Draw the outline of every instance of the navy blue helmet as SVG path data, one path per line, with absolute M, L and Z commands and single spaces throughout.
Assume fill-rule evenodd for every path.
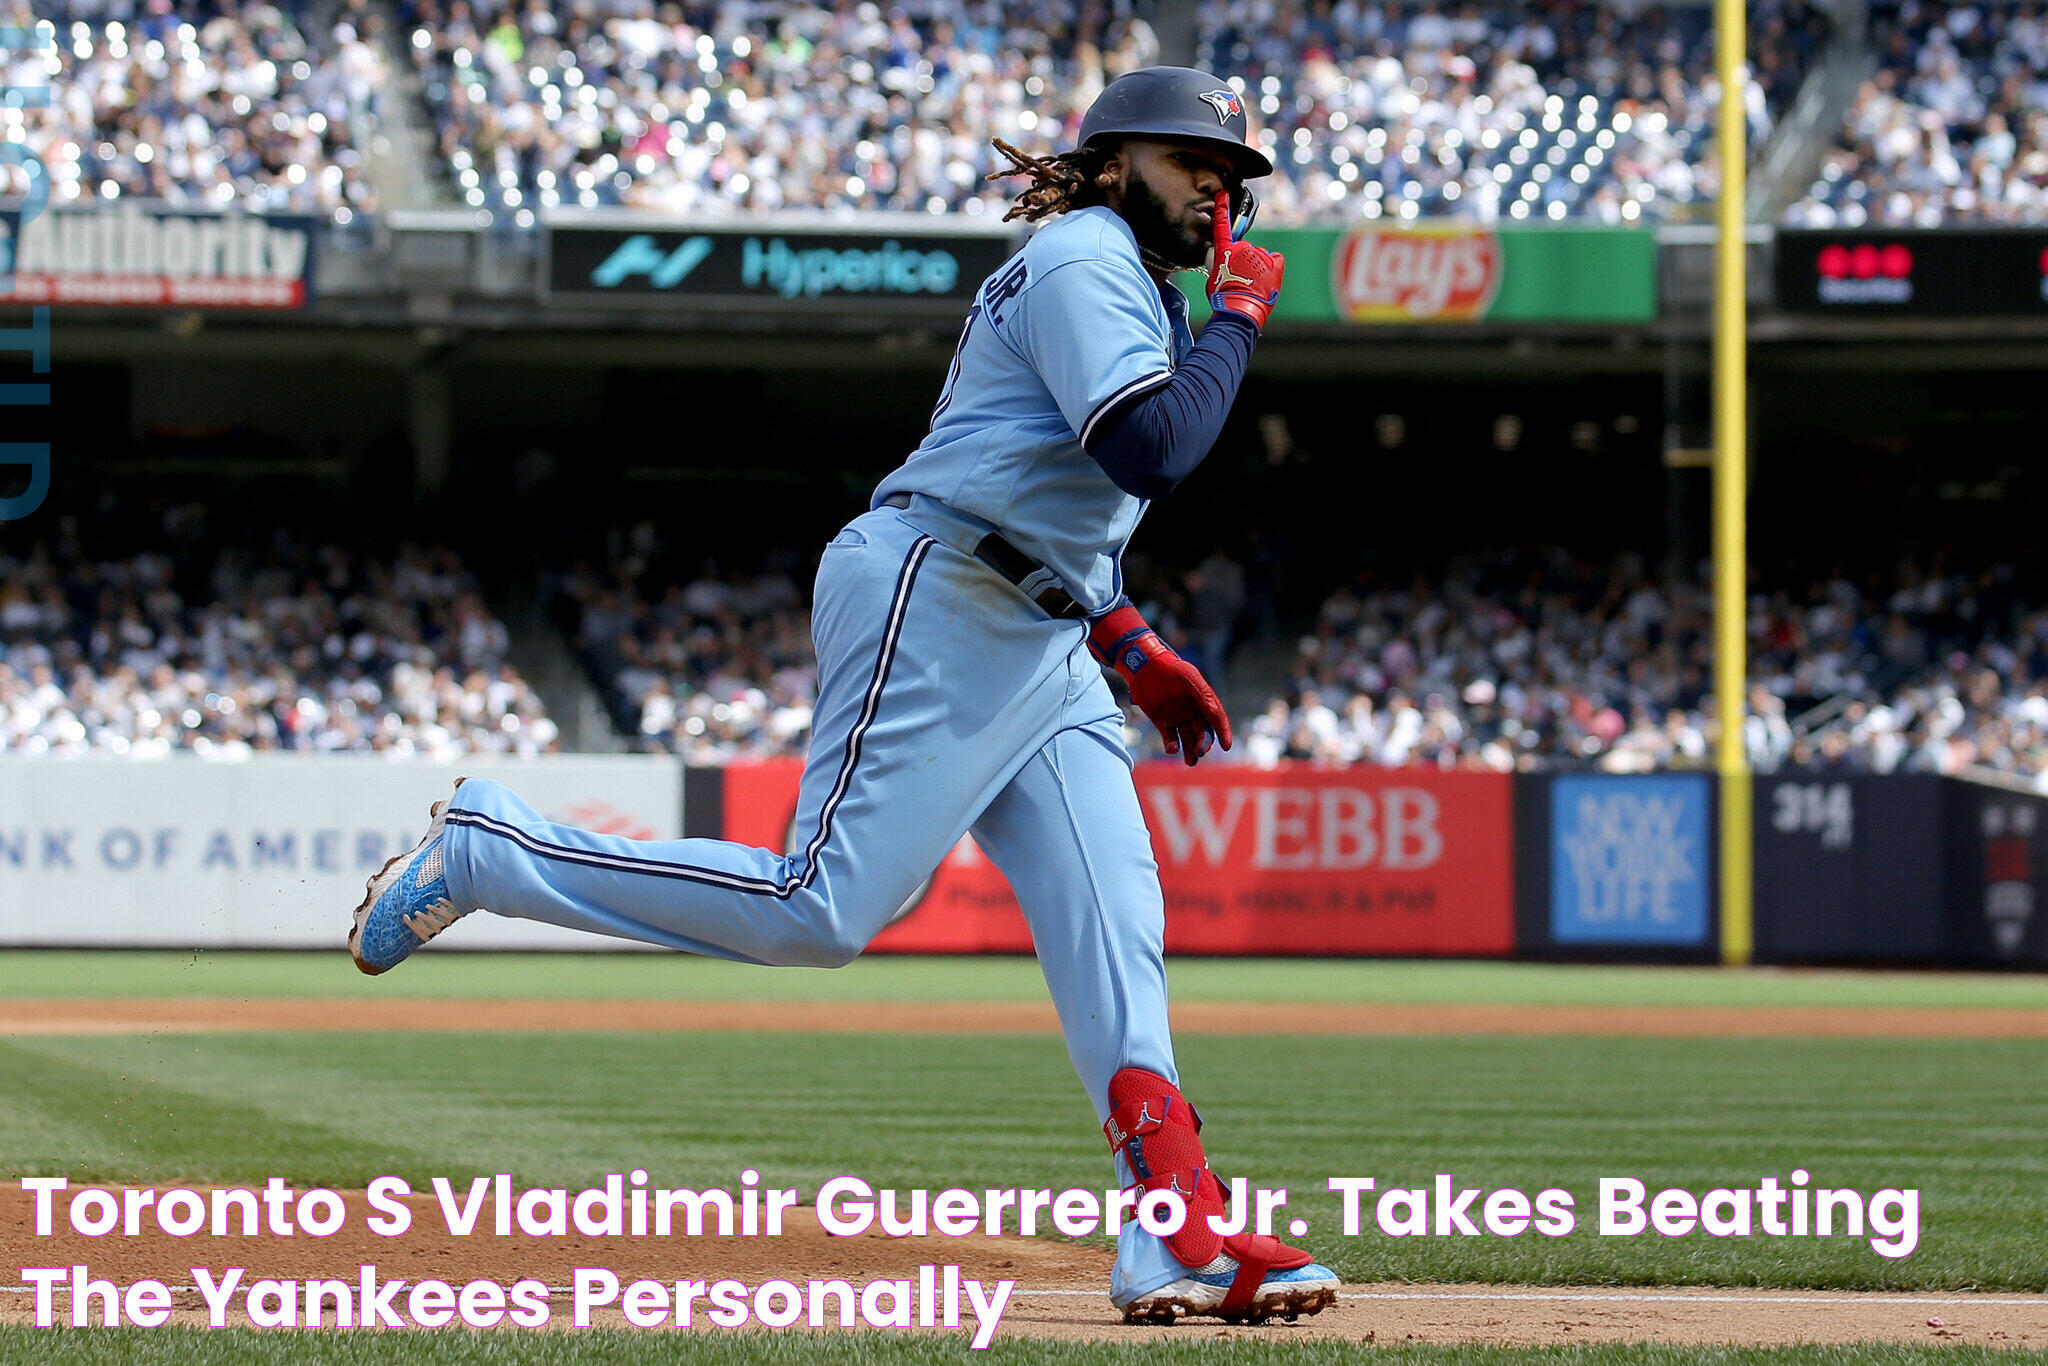
M 1081 147 L 1132 137 L 1213 144 L 1229 155 L 1241 180 L 1270 175 L 1274 167 L 1266 155 L 1248 142 L 1248 120 L 1242 96 L 1226 82 L 1193 68 L 1158 66 L 1130 72 L 1112 81 L 1092 103 L 1079 130 Z M 1248 227 L 1256 206 L 1248 187 L 1238 186 L 1233 195 L 1233 229 L 1240 238 Z

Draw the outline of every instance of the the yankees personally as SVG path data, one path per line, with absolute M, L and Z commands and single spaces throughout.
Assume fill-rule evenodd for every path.
M 1194 471 L 1217 437 L 1282 281 L 1284 259 L 1240 240 L 1253 206 L 1244 179 L 1271 173 L 1270 161 L 1247 143 L 1244 107 L 1230 86 L 1194 69 L 1154 67 L 1117 78 L 1090 107 L 1077 148 L 1040 160 L 1001 148 L 1031 180 L 1010 216 L 1056 217 L 978 291 L 926 439 L 822 553 L 813 621 L 820 689 L 789 854 L 699 838 L 652 844 L 551 824 L 496 781 L 468 780 L 436 812 L 423 842 L 372 879 L 348 943 L 360 969 L 378 974 L 476 908 L 757 964 L 839 966 L 855 958 L 967 831 L 1009 879 L 1027 918 L 1072 1060 L 1104 1124 L 1123 1182 L 1188 1196 L 1188 1223 L 1168 1239 L 1123 1226 L 1110 1296 L 1132 1318 L 1294 1316 L 1335 1302 L 1335 1274 L 1270 1236 L 1216 1233 L 1206 1216 L 1225 1212 L 1223 1189 L 1205 1159 L 1197 1114 L 1180 1093 L 1168 1025 L 1161 888 L 1103 663 L 1114 665 L 1170 750 L 1191 764 L 1230 735 L 1228 717 L 1200 673 L 1162 644 L 1121 591 L 1119 556 L 1147 505 Z M 1204 266 L 1215 315 L 1196 342 L 1170 273 Z

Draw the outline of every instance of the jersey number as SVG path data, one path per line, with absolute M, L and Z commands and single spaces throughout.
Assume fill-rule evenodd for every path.
M 932 413 L 931 424 L 935 426 L 952 401 L 961 368 L 965 347 L 975 323 L 984 313 L 995 323 L 1002 323 L 1002 310 L 1024 287 L 1028 279 L 1028 266 L 1020 256 L 985 284 L 977 301 L 970 309 L 963 327 L 941 396 Z

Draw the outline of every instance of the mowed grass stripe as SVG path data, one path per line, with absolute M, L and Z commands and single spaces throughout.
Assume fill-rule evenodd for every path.
M 1309 1244 L 1349 1280 L 1772 1286 L 1863 1289 L 2048 1288 L 2041 1145 L 2026 1137 L 2048 1130 L 2048 1062 L 2026 1041 L 1902 1041 L 1874 1050 L 1856 1040 L 1286 1038 L 1279 1052 L 1224 1037 L 1181 1039 L 1183 1081 L 1203 1109 L 1218 1170 L 1291 1191 L 1289 1213 L 1310 1220 Z M 521 1184 L 582 1187 L 640 1165 L 660 1184 L 737 1186 L 742 1167 L 810 1194 L 826 1177 L 851 1172 L 891 1187 L 1100 1187 L 1112 1179 L 1095 1116 L 1050 1036 L 450 1035 L 300 1035 L 43 1039 L 0 1052 L 0 1088 L 21 1087 L 30 1104 L 0 1106 L 0 1172 L 50 1171 L 81 1180 L 204 1179 L 358 1185 L 387 1172 L 413 1181 L 507 1171 Z M 1591 1230 L 1598 1177 L 1632 1175 L 1652 1187 L 1741 1187 L 1806 1166 L 1817 1185 L 1922 1190 L 1923 1245 L 1907 1259 L 1882 1259 L 1862 1240 L 1597 1238 Z M 1440 1171 L 1462 1186 L 1570 1189 L 1578 1199 L 1579 1231 L 1568 1238 L 1342 1238 L 1329 1175 L 1370 1176 L 1386 1186 L 1429 1186 Z
M 343 1185 L 359 1172 L 417 1162 L 422 1154 L 384 1135 L 368 1139 L 354 1124 L 329 1127 L 306 1122 L 293 1104 L 261 1106 L 248 1102 L 252 1080 L 278 1081 L 276 1056 L 248 1056 L 248 1047 L 192 1050 L 204 1062 L 198 1070 L 163 1065 L 183 1042 L 122 1040 L 80 1050 L 77 1040 L 40 1040 L 29 1043 L 0 1042 L 0 1173 L 13 1177 L 33 1174 L 141 1184 L 175 1180 L 254 1181 L 289 1172 L 300 1185 Z
M 902 1184 L 950 1185 L 962 1144 L 1011 1168 L 1010 1185 L 1035 1184 L 1048 1146 L 1073 1146 L 1072 1184 L 1100 1184 L 1107 1170 L 1084 1140 L 1095 1124 L 1056 1040 L 962 1039 L 958 1067 L 981 1080 L 953 1106 L 926 1086 L 931 1041 L 869 1036 L 805 1036 L 800 1047 L 758 1036 L 606 1034 L 498 1035 L 450 1033 L 419 1038 L 378 1034 L 50 1036 L 24 1042 L 28 1069 L 66 1097 L 105 1088 L 108 1076 L 149 1078 L 143 1112 L 193 1133 L 197 1096 L 232 1095 L 240 1100 L 196 1147 L 210 1162 L 180 1175 L 239 1181 L 278 1173 L 307 1184 L 363 1185 L 375 1175 L 399 1174 L 423 1189 L 431 1176 L 506 1171 L 527 1185 L 580 1185 L 635 1165 L 660 1166 L 697 1182 L 737 1186 L 739 1168 L 755 1164 L 785 1182 L 819 1182 L 842 1171 L 891 1166 L 911 1175 Z M 17 1174 L 24 1154 L 76 1151 L 66 1174 L 81 1180 L 135 1179 L 136 1159 L 122 1144 L 37 1149 L 17 1125 L 27 1117 L 0 1106 L 0 1173 Z M 135 1127 L 125 1100 L 110 1114 L 117 1135 Z M 165 1145 L 167 1163 L 196 1146 L 183 1140 Z M 266 1128 L 268 1143 L 241 1142 L 244 1128 Z M 319 1182 L 300 1175 L 310 1164 L 327 1173 Z
M 341 952 L 0 951 L 0 997 L 153 997 L 380 999 L 388 998 L 769 1001 L 1042 1001 L 1046 992 L 1035 960 L 1017 957 L 867 957 L 839 971 L 760 968 L 654 953 L 510 954 L 443 951 L 438 944 L 387 977 L 365 978 Z M 2048 975 L 1597 966 L 1482 962 L 1177 958 L 1170 965 L 1174 998 L 1183 1002 L 1333 1003 L 1888 1008 L 2048 1009 Z
M 55 1330 L 0 1326 L 0 1358 L 57 1366 L 263 1366 L 318 1360 L 325 1366 L 434 1366 L 438 1363 L 474 1363 L 478 1366 L 641 1366 L 650 1359 L 700 1366 L 951 1366 L 967 1357 L 963 1336 L 862 1333 L 681 1334 L 600 1329 L 563 1333 L 445 1331 L 295 1332 L 190 1328 Z M 1158 1366 L 1165 1363 L 1212 1362 L 1243 1366 L 1295 1366 L 1369 1358 L 1382 1366 L 2010 1366 L 2041 1359 L 2042 1354 L 1962 1347 L 1884 1345 L 1755 1349 L 1710 1349 L 1625 1345 L 1541 1349 L 1288 1342 L 1276 1328 L 1272 1338 L 1191 1339 L 1188 1330 L 1169 1330 L 1146 1342 L 1078 1343 L 1000 1337 L 972 1360 L 996 1366 Z

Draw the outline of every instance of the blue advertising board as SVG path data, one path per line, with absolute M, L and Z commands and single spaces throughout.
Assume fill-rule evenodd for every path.
M 1711 789 L 1705 774 L 1645 776 L 1568 776 L 1556 778 L 1550 790 L 1550 937 L 1557 944 L 1703 946 L 1709 935 L 1713 848 L 1710 838 Z

